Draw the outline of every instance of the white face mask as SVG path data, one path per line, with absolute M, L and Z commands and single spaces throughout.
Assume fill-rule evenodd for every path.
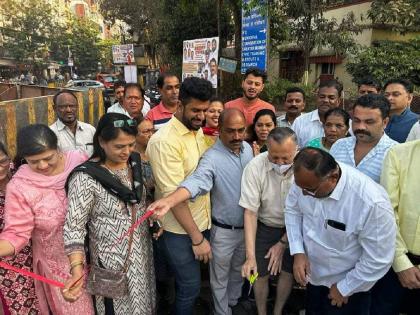
M 289 170 L 292 166 L 292 164 L 278 164 L 271 162 L 272 165 L 275 172 L 280 175 L 284 175 L 285 172 Z

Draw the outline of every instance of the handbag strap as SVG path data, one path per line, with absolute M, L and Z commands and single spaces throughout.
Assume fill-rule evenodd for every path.
M 129 258 L 131 253 L 133 240 L 134 234 L 134 230 L 130 233 L 128 243 L 128 251 L 127 256 L 125 261 L 123 270 L 125 274 L 127 272 L 129 264 Z M 137 211 L 136 207 L 133 204 L 131 212 L 131 226 L 135 224 Z

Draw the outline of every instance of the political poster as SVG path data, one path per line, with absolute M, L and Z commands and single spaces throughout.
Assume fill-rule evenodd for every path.
M 112 48 L 113 63 L 116 64 L 125 64 L 129 65 L 131 64 L 135 64 L 134 53 L 134 48 L 133 44 L 126 44 L 122 45 L 113 45 Z
M 217 88 L 218 65 L 219 45 L 219 37 L 211 37 L 213 38 L 208 38 L 189 40 L 183 41 L 183 52 L 182 75 L 182 80 L 188 77 L 198 77 L 206 79 L 212 83 L 213 88 Z

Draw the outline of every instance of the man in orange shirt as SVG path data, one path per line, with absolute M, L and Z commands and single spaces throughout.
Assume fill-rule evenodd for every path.
M 263 91 L 265 80 L 266 82 L 267 77 L 266 72 L 256 67 L 249 67 L 245 73 L 244 78 L 242 82 L 243 96 L 241 97 L 226 103 L 224 108 L 236 108 L 243 112 L 245 116 L 247 126 L 252 124 L 256 113 L 262 109 L 269 109 L 275 112 L 274 106 L 264 101 L 259 98 L 260 93 Z

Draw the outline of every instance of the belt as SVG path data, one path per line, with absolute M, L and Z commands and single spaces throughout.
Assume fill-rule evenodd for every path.
M 213 224 L 218 227 L 226 229 L 234 230 L 239 229 L 244 229 L 244 227 L 243 226 L 239 227 L 237 227 L 221 223 L 216 220 L 217 219 L 212 218 L 212 224 Z
M 408 253 L 406 254 L 409 259 L 410 260 L 412 264 L 416 265 L 420 265 L 420 256 L 412 254 L 413 253 Z

